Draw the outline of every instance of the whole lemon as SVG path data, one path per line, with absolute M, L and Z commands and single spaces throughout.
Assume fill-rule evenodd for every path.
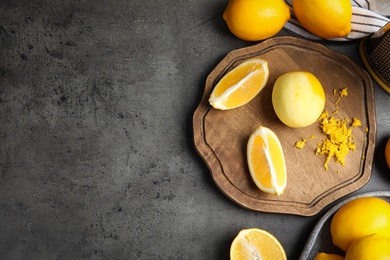
M 298 20 L 302 25 L 306 29 L 313 34 L 323 38 L 334 38 L 346 36 L 351 30 L 352 8 L 350 0 L 293 0 L 292 4 L 294 12 Z
M 333 254 L 328 254 L 323 252 L 319 252 L 321 253 L 318 253 L 314 259 L 315 260 L 344 260 L 344 257 L 343 257 L 339 255 Z
M 341 249 L 347 251 L 351 244 L 357 240 L 365 236 L 376 233 L 377 234 L 385 237 L 390 238 L 390 204 L 385 200 L 375 197 L 365 197 L 361 198 L 358 198 L 351 201 L 342 206 L 335 214 L 332 219 L 330 230 L 333 243 Z
M 387 141 L 385 148 L 385 158 L 387 165 L 389 168 L 390 170 L 390 137 Z
M 249 41 L 259 41 L 270 37 L 279 32 L 290 18 L 290 10 L 287 4 L 282 0 L 230 0 L 223 14 L 223 18 L 227 24 L 230 31 L 236 36 L 241 39 Z
M 372 234 L 374 235 L 369 235 L 359 239 L 352 244 L 349 248 L 345 256 L 345 260 L 366 260 L 368 259 L 373 260 L 386 259 L 390 259 L 390 239 L 381 236 L 376 234 Z
M 281 121 L 288 126 L 296 128 L 308 126 L 316 121 L 323 111 L 325 104 L 325 92 L 320 82 L 312 73 L 305 71 L 293 71 L 284 74 L 278 77 L 274 85 L 272 93 L 272 103 L 276 114 Z

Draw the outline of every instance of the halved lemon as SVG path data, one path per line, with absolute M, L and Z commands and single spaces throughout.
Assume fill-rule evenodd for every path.
M 210 105 L 217 109 L 225 110 L 239 107 L 246 104 L 250 101 L 263 89 L 267 82 L 269 75 L 268 62 L 262 59 L 256 58 L 245 61 L 224 75 L 216 85 L 211 94 L 209 100 Z
M 284 191 L 286 187 L 287 179 L 285 160 L 281 144 L 277 136 L 271 129 L 261 126 L 260 126 L 251 135 L 247 144 L 247 158 L 249 171 L 254 182 L 259 189 L 267 193 L 281 195 Z
M 230 260 L 256 260 L 260 259 L 265 260 L 286 260 L 287 258 L 284 250 L 280 242 L 271 234 L 267 231 L 261 229 L 253 228 L 241 230 L 232 242 L 230 250 Z

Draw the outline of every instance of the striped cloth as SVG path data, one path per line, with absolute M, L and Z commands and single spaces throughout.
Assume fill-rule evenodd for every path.
M 390 0 L 374 1 L 376 0 L 351 0 L 352 8 L 352 29 L 350 33 L 346 36 L 342 38 L 336 38 L 328 39 L 326 40 L 339 41 L 347 41 L 359 39 L 363 38 L 377 31 L 386 24 L 390 21 L 390 17 L 385 17 L 390 15 Z M 291 11 L 291 19 L 286 23 L 284 27 L 291 32 L 298 35 L 308 39 L 315 40 L 321 40 L 321 38 L 315 36 L 303 28 L 295 16 L 292 9 L 292 0 L 285 0 L 290 7 Z

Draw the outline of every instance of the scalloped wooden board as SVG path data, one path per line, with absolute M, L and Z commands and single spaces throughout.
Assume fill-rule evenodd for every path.
M 232 201 L 245 208 L 256 211 L 310 216 L 316 214 L 332 202 L 363 187 L 370 179 L 376 136 L 376 123 L 374 97 L 372 82 L 367 73 L 346 56 L 332 50 L 320 44 L 293 37 L 284 36 L 269 39 L 253 46 L 232 51 L 216 66 L 207 79 L 202 99 L 193 116 L 193 127 L 195 148 L 207 165 L 218 188 Z M 324 88 L 326 96 L 326 108 L 330 115 L 340 119 L 357 117 L 363 125 L 352 129 L 356 150 L 348 153 L 344 167 L 332 160 L 329 164 L 329 171 L 324 170 L 325 156 L 314 154 L 318 143 L 325 139 L 318 122 L 304 128 L 291 128 L 283 124 L 277 117 L 273 109 L 271 98 L 273 84 L 281 74 L 297 70 L 310 71 L 319 79 Z M 246 159 L 246 145 L 250 135 L 260 124 L 273 130 L 279 138 L 285 155 L 288 179 L 286 191 L 279 196 L 264 193 L 257 188 L 250 177 Z M 252 101 L 242 107 L 225 111 L 214 109 L 208 104 L 208 99 L 215 85 L 223 75 L 247 59 L 255 57 L 261 58 L 269 62 L 270 75 L 267 85 Z M 332 91 L 348 87 L 348 96 L 342 98 L 338 104 L 338 111 L 335 115 L 337 98 Z M 295 143 L 303 138 L 307 139 L 305 147 L 300 149 L 294 147 Z

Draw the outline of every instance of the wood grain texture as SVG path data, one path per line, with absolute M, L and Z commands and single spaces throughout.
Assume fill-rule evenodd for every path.
M 207 78 L 203 97 L 193 116 L 194 141 L 196 149 L 207 165 L 218 188 L 235 203 L 245 208 L 257 211 L 292 214 L 307 216 L 313 215 L 337 199 L 359 189 L 367 183 L 370 178 L 376 135 L 376 123 L 373 88 L 368 74 L 347 57 L 322 45 L 293 37 L 276 37 L 250 47 L 232 51 L 217 65 Z M 340 119 L 356 117 L 362 122 L 362 126 L 352 128 L 356 150 L 348 154 L 344 167 L 332 160 L 327 171 L 323 167 L 325 156 L 315 155 L 316 145 L 326 138 L 322 133 L 318 122 L 304 128 L 295 129 L 284 125 L 277 117 L 273 109 L 271 98 L 272 88 L 277 78 L 285 72 L 300 70 L 312 72 L 319 79 L 324 88 L 326 96 L 326 108 L 330 115 Z M 246 160 L 246 145 L 250 135 L 260 124 L 273 130 L 280 139 L 286 159 L 288 180 L 285 192 L 279 196 L 263 193 L 255 185 L 250 176 Z M 247 59 L 255 57 L 261 58 L 269 62 L 270 77 L 266 86 L 251 102 L 242 107 L 226 111 L 216 110 L 209 105 L 208 100 L 214 86 L 223 75 Z M 337 98 L 333 93 L 334 88 L 339 90 L 348 87 L 348 96 L 341 99 L 338 105 L 338 113 L 334 114 Z M 308 139 L 304 149 L 296 149 L 293 144 L 303 138 Z

